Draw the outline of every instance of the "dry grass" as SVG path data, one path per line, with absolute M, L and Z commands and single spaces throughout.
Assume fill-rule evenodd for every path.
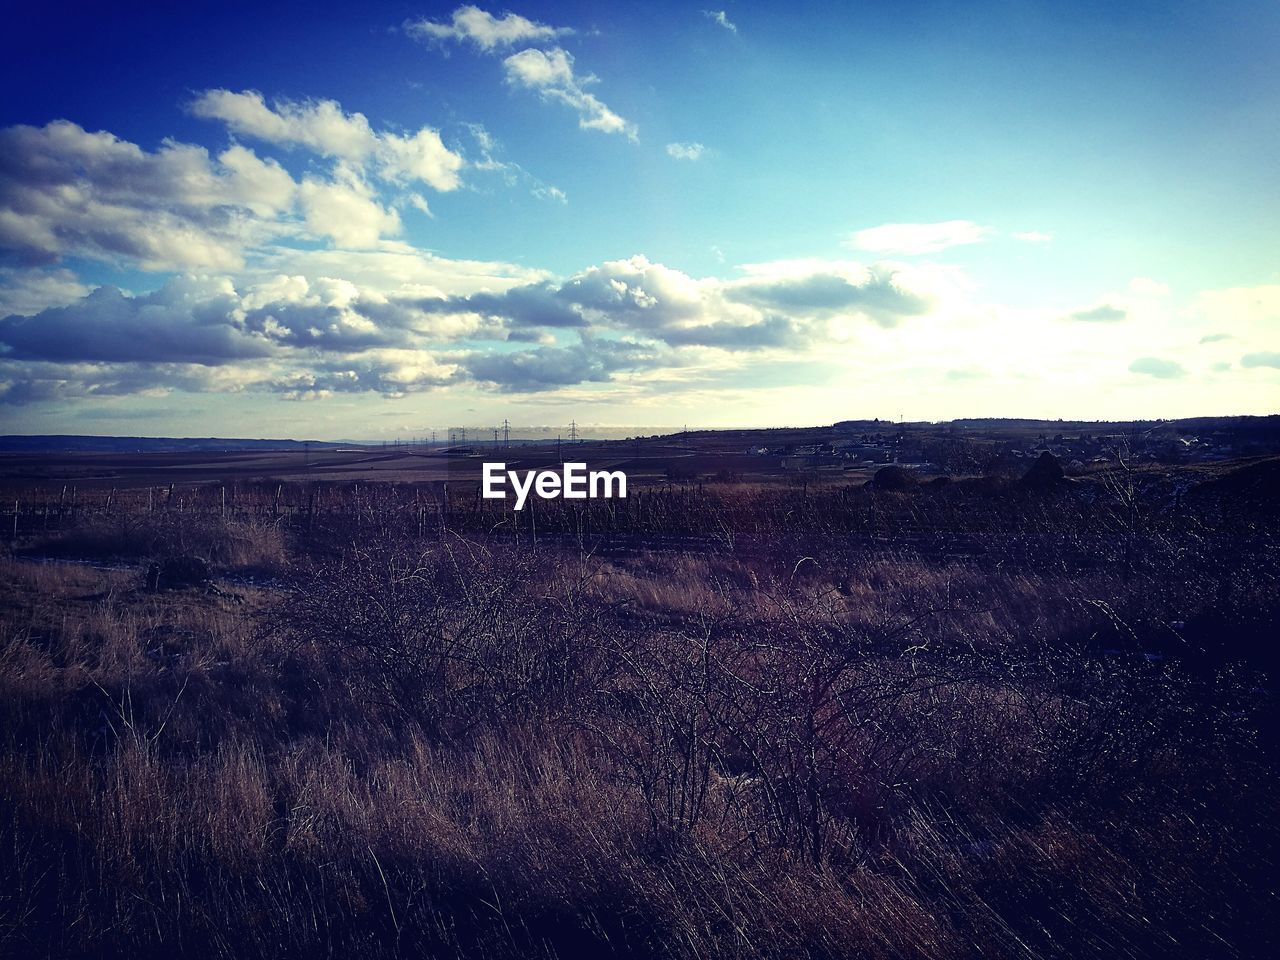
M 223 564 L 294 572 L 286 588 L 235 587 L 239 600 L 198 590 L 146 593 L 138 571 L 5 560 L 0 567 L 0 949 L 11 956 L 395 957 L 663 956 L 951 958 L 1272 956 L 1276 933 L 1269 880 L 1277 852 L 1274 709 L 1258 673 L 1228 657 L 1177 653 L 1172 624 L 1200 616 L 1274 618 L 1274 570 L 1246 559 L 1230 592 L 1184 549 L 1182 566 L 978 566 L 901 550 L 639 555 L 605 560 L 491 542 L 367 539 L 305 551 L 255 525 L 245 552 L 220 554 Z M 227 543 L 238 535 L 234 518 L 179 545 Z

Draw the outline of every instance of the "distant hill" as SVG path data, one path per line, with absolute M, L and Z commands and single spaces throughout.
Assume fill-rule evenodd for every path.
M 1046 432 L 1082 431 L 1107 432 L 1137 430 L 1162 430 L 1174 432 L 1192 432 L 1225 429 L 1250 432 L 1268 432 L 1280 430 L 1280 415 L 1252 416 L 1201 417 L 1163 420 L 1109 421 L 1042 420 L 1013 418 L 967 418 L 950 421 L 951 426 L 980 430 L 1021 429 L 1034 429 Z
M 181 438 L 116 437 L 77 435 L 0 435 L 0 452 L 13 453 L 167 453 L 290 450 L 333 448 L 351 444 L 346 442 L 301 441 L 289 439 Z

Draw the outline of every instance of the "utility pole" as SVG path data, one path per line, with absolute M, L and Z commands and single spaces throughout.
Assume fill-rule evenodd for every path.
M 504 418 L 503 425 L 503 446 L 509 446 L 510 434 L 510 426 L 509 419 Z
M 571 420 L 570 431 L 570 443 L 573 444 L 578 442 L 578 435 L 576 425 L 576 420 Z

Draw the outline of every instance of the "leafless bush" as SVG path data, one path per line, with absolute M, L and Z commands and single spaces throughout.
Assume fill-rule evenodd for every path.
M 278 616 L 279 629 L 300 649 L 312 651 L 328 661 L 358 701 L 422 723 L 426 727 L 456 737 L 482 721 L 517 718 L 559 702 L 574 682 L 580 636 L 590 626 L 574 609 L 572 594 L 549 583 L 532 556 L 458 540 L 427 548 L 402 543 L 376 548 L 359 543 L 301 580 Z

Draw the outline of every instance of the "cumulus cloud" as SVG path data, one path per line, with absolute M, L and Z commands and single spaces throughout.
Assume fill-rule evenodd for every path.
M 1134 360 L 1129 366 L 1130 372 L 1137 373 L 1160 379 L 1177 379 L 1186 376 L 1187 372 L 1180 363 L 1156 357 L 1145 357 Z
M 993 229 L 967 220 L 953 220 L 936 223 L 890 223 L 857 231 L 850 236 L 848 243 L 854 248 L 878 254 L 917 255 L 938 252 L 951 247 L 980 242 L 991 235 Z
M 0 359 L 0 405 L 16 406 L 97 398 L 110 398 L 130 396 L 164 396 L 176 389 L 196 393 L 239 391 L 263 380 L 262 374 L 254 368 L 225 366 L 217 367 L 177 363 L 69 364 L 34 363 L 13 363 Z
M 193 391 L 263 390 L 300 398 L 364 390 L 394 396 L 439 386 L 458 377 L 459 366 L 432 358 L 452 339 L 501 339 L 505 332 L 455 318 L 432 318 L 340 279 L 279 276 L 239 293 L 228 278 L 178 277 L 149 294 L 130 296 L 113 287 L 101 287 L 71 305 L 0 319 L 0 403 L 16 404 L 94 396 L 159 395 L 174 389 Z
M 877 265 L 870 268 L 845 263 L 815 264 L 801 262 L 800 264 L 762 265 L 754 268 L 754 276 L 730 287 L 727 293 L 730 299 L 789 312 L 793 315 L 826 318 L 839 315 L 864 318 L 884 327 L 893 327 L 904 319 L 926 312 L 931 304 L 930 296 L 905 286 L 901 269 L 891 265 Z
M 361 162 L 377 148 L 377 138 L 363 114 L 346 114 L 334 100 L 297 103 L 283 100 L 268 107 L 262 94 L 255 91 L 234 92 L 224 89 L 210 89 L 199 94 L 189 107 L 196 117 L 220 120 L 238 134 L 281 145 L 302 145 L 319 154 Z
M 0 321 L 0 346 L 6 359 L 75 362 L 183 362 L 212 365 L 269 355 L 272 351 L 270 341 L 247 331 L 241 321 L 240 300 L 229 280 L 175 279 L 153 293 L 133 298 L 110 286 L 100 287 L 72 305 L 48 308 L 33 316 L 10 316 Z
M 1022 231 L 1012 233 L 1013 238 L 1019 241 L 1029 243 L 1047 243 L 1053 240 L 1052 234 L 1039 231 Z
M 12 315 L 0 320 L 0 356 L 7 360 L 66 362 L 174 362 L 213 365 L 267 357 L 286 360 L 290 350 L 349 355 L 374 349 L 405 348 L 466 339 L 505 339 L 506 327 L 478 314 L 441 314 L 420 308 L 412 296 L 389 296 L 343 279 L 281 274 L 239 289 L 226 277 L 175 277 L 153 292 L 131 296 L 112 286 L 100 287 L 70 305 L 47 308 L 29 316 Z
M 40 127 L 16 126 L 0 129 L 0 256 L 26 266 L 50 265 L 67 256 L 82 256 L 148 270 L 243 270 L 248 255 L 280 239 L 326 238 L 343 247 L 370 247 L 401 230 L 398 212 L 379 196 L 379 189 L 399 189 L 397 203 L 426 208 L 426 200 L 404 187 L 420 183 L 443 192 L 459 188 L 463 157 L 445 146 L 436 130 L 426 127 L 410 134 L 374 130 L 362 113 L 345 113 L 336 101 L 277 101 L 269 106 L 259 93 L 210 90 L 199 95 L 190 108 L 199 116 L 222 120 L 233 133 L 287 148 L 300 147 L 333 161 L 328 173 L 309 172 L 299 184 L 277 161 L 236 142 L 214 156 L 205 147 L 168 140 L 153 152 L 104 131 L 90 132 L 64 119 Z M 11 297 L 4 313 L 22 313 L 55 303 L 56 297 L 43 303 Z M 42 281 L 45 294 L 54 295 L 52 274 Z
M 638 256 L 591 266 L 560 282 L 510 265 L 444 261 L 408 250 L 296 251 L 271 258 L 279 273 L 175 277 L 153 292 L 134 295 L 104 286 L 70 302 L 0 319 L 0 403 L 30 403 L 48 399 L 208 390 L 261 391 L 296 400 L 365 392 L 394 397 L 466 382 L 505 392 L 542 392 L 575 384 L 608 382 L 658 369 L 685 366 L 696 356 L 711 367 L 736 364 L 735 354 L 806 353 L 833 339 L 838 323 L 891 327 L 931 308 L 932 294 L 907 267 L 823 261 L 780 262 L 748 266 L 737 279 L 697 278 Z
M 871 269 L 851 263 L 820 261 L 761 264 L 747 268 L 748 275 L 736 280 L 698 279 L 640 256 L 589 267 L 560 284 L 540 283 L 517 287 L 500 294 L 482 294 L 422 301 L 418 307 L 427 311 L 475 313 L 499 317 L 514 328 L 609 328 L 675 345 L 696 345 L 728 349 L 797 348 L 828 336 L 827 322 L 838 318 L 870 321 L 886 328 L 927 311 L 933 299 L 926 293 L 911 288 L 898 268 L 882 264 Z
M 622 370 L 636 370 L 658 365 L 663 357 L 653 346 L 633 342 L 590 338 L 570 348 L 548 347 L 506 353 L 492 352 L 474 353 L 461 359 L 461 364 L 474 379 L 494 385 L 505 392 L 534 392 L 587 382 L 604 382 L 610 380 L 613 374 Z
M 726 11 L 722 10 L 717 11 L 707 10 L 703 10 L 703 15 L 725 29 L 736 34 L 738 30 L 737 26 L 728 19 Z
M 387 296 L 440 298 L 482 292 L 491 292 L 547 281 L 551 275 L 544 270 L 498 261 L 445 258 L 400 241 L 383 241 L 376 250 L 301 249 L 280 247 L 264 252 L 243 275 L 253 283 L 265 283 L 280 275 L 298 275 L 306 277 L 341 277 L 366 291 L 376 291 Z
M 1255 368 L 1264 367 L 1280 369 L 1280 352 L 1255 352 L 1244 355 L 1241 360 L 1242 367 L 1250 368 Z
M 503 61 L 507 83 L 536 91 L 544 100 L 560 102 L 574 110 L 578 115 L 580 128 L 621 134 L 635 141 L 637 134 L 635 126 L 622 118 L 584 88 L 599 81 L 592 75 L 576 76 L 573 69 L 574 57 L 559 47 L 546 51 L 530 48 L 511 55 Z
M 281 165 L 237 144 L 214 158 L 202 147 L 168 141 L 153 153 L 105 132 L 91 133 L 64 119 L 42 127 L 16 126 L 0 130 L 0 248 L 28 263 L 51 263 L 68 254 L 106 260 L 129 259 L 145 269 L 215 268 L 233 269 L 242 265 L 244 248 L 288 230 L 284 218 L 294 205 L 297 186 Z
M 489 52 L 501 47 L 510 47 L 517 44 L 535 44 L 573 33 L 573 29 L 546 25 L 509 12 L 498 18 L 472 4 L 453 10 L 450 22 L 443 23 L 423 18 L 406 22 L 405 29 L 410 35 L 423 40 L 439 42 L 447 41 L 470 42 L 482 51 Z
M 392 399 L 448 385 L 459 380 L 461 368 L 455 363 L 439 359 L 421 350 L 392 350 L 381 351 L 353 360 L 339 360 L 317 363 L 272 379 L 265 384 L 265 389 L 295 400 L 321 399 L 334 394 L 374 392 Z
M 330 237 L 340 246 L 350 248 L 366 248 L 375 246 L 384 235 L 394 235 L 400 233 L 401 225 L 397 212 L 385 208 L 377 202 L 368 186 L 355 176 L 345 176 L 339 180 L 329 181 L 306 177 L 300 187 L 299 195 L 307 226 L 314 235 Z
M 1075 321 L 1095 323 L 1111 323 L 1125 320 L 1128 315 L 1127 311 L 1123 308 L 1108 304 L 1102 304 L 1091 308 L 1083 309 L 1067 314 L 1065 319 Z
M 202 92 L 189 107 L 196 116 L 223 121 L 233 133 L 282 146 L 302 146 L 320 155 L 343 161 L 350 167 L 395 182 L 420 181 L 441 192 L 457 189 L 461 183 L 459 173 L 465 162 L 463 157 L 445 146 L 438 131 L 427 126 L 410 135 L 374 131 L 363 113 L 346 113 L 335 100 L 293 101 L 279 98 L 269 106 L 261 93 L 254 91 L 233 92 L 225 89 L 215 89 Z
M 674 142 L 666 145 L 666 151 L 668 155 L 676 159 L 696 161 L 703 157 L 708 149 L 703 144 L 696 142 L 682 143 Z
M 65 268 L 47 269 L 32 269 L 0 268 L 0 318 L 16 314 L 31 315 L 49 307 L 64 306 L 78 300 L 88 294 L 90 290 L 73 272 Z

